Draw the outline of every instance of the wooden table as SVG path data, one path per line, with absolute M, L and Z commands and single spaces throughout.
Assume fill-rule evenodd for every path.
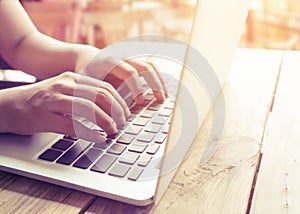
M 238 51 L 231 74 L 224 88 L 224 92 L 226 104 L 226 125 L 223 138 L 215 155 L 207 164 L 200 166 L 199 161 L 203 142 L 207 137 L 212 115 L 209 114 L 202 128 L 192 151 L 189 156 L 181 166 L 177 174 L 160 203 L 156 206 L 137 207 L 54 185 L 3 172 L 0 172 L 0 213 L 160 213 L 206 213 L 210 214 L 257 213 L 300 213 L 300 184 L 299 180 L 300 176 L 300 104 L 299 100 L 300 82 L 300 52 L 290 52 L 263 50 L 249 50 L 243 49 Z

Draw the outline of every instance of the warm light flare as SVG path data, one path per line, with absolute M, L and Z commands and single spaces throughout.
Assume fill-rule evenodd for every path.
M 251 6 L 246 27 L 243 38 L 241 42 L 241 46 L 246 47 L 262 48 L 281 49 L 291 49 L 296 50 L 300 49 L 300 41 L 299 37 L 300 29 L 300 1 L 292 0 L 252 0 Z

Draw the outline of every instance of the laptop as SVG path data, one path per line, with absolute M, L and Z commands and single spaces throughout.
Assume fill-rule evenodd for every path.
M 138 39 L 129 39 L 108 47 L 108 51 L 128 57 L 143 56 L 151 57 L 162 72 L 169 89 L 169 96 L 164 103 L 157 103 L 152 94 L 145 86 L 145 104 L 141 106 L 132 105 L 131 110 L 134 116 L 128 121 L 128 125 L 115 136 L 108 136 L 106 142 L 88 142 L 75 137 L 50 133 L 40 133 L 29 136 L 23 136 L 11 134 L 0 134 L 0 169 L 4 171 L 17 174 L 120 201 L 139 206 L 143 206 L 153 203 L 158 203 L 163 195 L 181 163 L 186 156 L 202 124 L 216 97 L 222 94 L 221 88 L 226 79 L 235 54 L 245 22 L 250 0 L 230 0 L 226 1 L 216 0 L 199 0 L 196 6 L 189 44 L 170 38 L 165 38 L 167 42 L 155 42 L 158 36 L 144 36 Z M 224 123 L 221 112 L 216 120 L 216 127 L 213 134 L 221 133 Z M 90 128 L 100 130 L 102 129 L 89 121 L 81 119 L 82 123 Z M 120 89 L 119 91 L 126 100 L 130 99 L 127 93 Z

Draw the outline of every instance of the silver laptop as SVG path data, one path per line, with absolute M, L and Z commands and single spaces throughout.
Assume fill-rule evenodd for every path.
M 108 136 L 106 142 L 99 143 L 85 141 L 71 136 L 67 136 L 50 133 L 41 133 L 30 136 L 22 136 L 10 134 L 0 134 L 0 169 L 9 172 L 48 182 L 124 202 L 140 206 L 157 203 L 165 191 L 189 149 L 216 97 L 220 96 L 221 88 L 228 74 L 244 25 L 249 5 L 251 0 L 230 0 L 226 1 L 216 0 L 199 0 L 196 6 L 189 45 L 171 38 L 165 38 L 166 43 L 155 42 L 158 36 L 144 36 L 142 42 L 135 39 L 129 39 L 111 46 L 107 50 L 126 57 L 148 56 L 152 58 L 162 72 L 169 90 L 169 98 L 163 103 L 157 103 L 151 93 L 145 86 L 145 105 L 141 106 L 133 105 L 131 109 L 134 116 L 128 121 L 128 125 L 115 136 Z M 82 123 L 90 128 L 101 130 L 101 128 L 90 122 L 82 119 Z M 221 131 L 223 121 L 216 121 L 216 132 Z M 120 89 L 122 96 L 130 102 L 130 96 Z

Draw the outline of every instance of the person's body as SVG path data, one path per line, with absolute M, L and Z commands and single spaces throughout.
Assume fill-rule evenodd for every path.
M 0 90 L 0 133 L 7 132 L 22 134 L 30 134 L 38 132 L 55 132 L 79 137 L 87 140 L 96 141 L 102 140 L 103 136 L 96 131 L 91 130 L 77 122 L 72 120 L 70 116 L 84 117 L 96 123 L 109 135 L 117 132 L 116 124 L 122 126 L 130 115 L 128 107 L 111 84 L 103 81 L 103 73 L 108 71 L 101 70 L 108 62 L 113 68 L 108 75 L 122 81 L 130 80 L 128 85 L 137 103 L 141 103 L 143 100 L 141 83 L 138 78 L 138 74 L 143 75 L 153 91 L 156 98 L 160 101 L 164 100 L 166 92 L 163 82 L 155 66 L 149 62 L 135 60 L 127 61 L 110 57 L 96 57 L 101 50 L 91 46 L 65 43 L 51 38 L 40 33 L 33 24 L 19 2 L 15 0 L 0 0 L 0 54 L 13 68 L 21 70 L 35 76 L 41 81 L 34 84 L 8 89 Z M 88 73 L 81 74 L 85 67 L 93 57 L 93 63 L 88 65 Z

